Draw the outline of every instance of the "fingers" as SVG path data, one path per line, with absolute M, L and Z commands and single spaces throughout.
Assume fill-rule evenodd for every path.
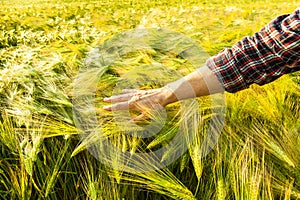
M 128 102 L 119 102 L 121 103 L 117 103 L 109 106 L 104 106 L 103 109 L 107 111 L 112 111 L 123 110 L 127 110 L 129 107 Z
M 130 96 L 127 100 L 127 97 L 116 97 L 115 99 L 111 99 L 110 103 L 111 102 L 118 102 L 109 106 L 104 106 L 103 109 L 109 111 L 126 110 L 130 109 L 137 110 L 142 110 L 147 108 L 141 104 L 143 103 L 139 102 L 141 99 L 140 95 L 139 95 L 133 94 L 135 95 L 130 95 Z M 122 99 L 125 101 L 118 101 Z
M 146 90 L 148 91 L 143 90 L 129 89 L 126 89 L 122 90 L 122 92 L 123 94 L 115 96 L 107 97 L 103 99 L 105 103 L 106 102 L 115 103 L 120 102 L 129 101 L 133 96 L 146 95 L 152 92 L 150 91 L 152 90 Z
M 133 93 L 129 93 L 127 94 L 123 94 L 115 96 L 111 96 L 111 97 L 104 98 L 104 102 L 112 102 L 110 103 L 117 102 L 115 103 L 119 102 L 122 102 L 130 100 L 134 94 Z
M 130 122 L 134 122 L 148 120 L 149 118 L 149 116 L 147 112 L 143 112 L 143 113 L 134 118 L 130 120 Z
M 127 110 L 129 110 L 127 109 L 140 111 L 142 114 L 132 119 L 131 121 L 140 121 L 144 120 L 149 119 L 149 114 L 150 110 L 155 109 L 156 109 L 157 99 L 155 90 L 141 90 L 130 89 L 126 89 L 122 90 L 123 94 L 115 96 L 112 96 L 104 99 L 105 102 L 114 103 L 108 106 L 104 106 L 103 109 L 107 111 Z
M 110 106 L 105 106 L 102 108 L 108 111 L 125 110 L 126 110 L 130 107 L 129 106 L 127 102 L 122 102 L 120 103 L 114 104 Z M 141 114 L 136 117 L 131 119 L 130 122 L 135 122 L 147 120 L 149 119 L 149 113 L 145 111 L 146 112 L 142 112 L 142 114 Z
M 104 101 L 107 102 L 116 103 L 109 106 L 104 106 L 103 109 L 109 111 L 123 110 L 132 109 L 136 109 L 136 106 L 133 105 L 139 100 L 140 100 L 140 95 L 135 92 L 139 90 L 126 90 L 123 92 L 127 92 L 129 93 L 119 95 L 117 96 L 112 96 L 108 98 L 104 98 Z
M 145 91 L 133 89 L 126 89 L 122 90 L 122 92 L 123 94 L 115 96 L 108 97 L 104 98 L 104 102 L 112 102 L 110 103 L 117 102 L 122 102 L 130 100 L 133 96 L 138 94 L 141 93 L 145 93 Z

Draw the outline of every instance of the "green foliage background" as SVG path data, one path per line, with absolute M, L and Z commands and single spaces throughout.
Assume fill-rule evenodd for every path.
M 72 96 L 73 82 L 83 61 L 90 49 L 118 33 L 138 27 L 160 27 L 183 33 L 199 43 L 210 55 L 214 55 L 224 48 L 229 47 L 244 36 L 253 34 L 278 15 L 292 12 L 299 5 L 299 1 L 256 1 L 252 0 L 208 1 L 151 0 L 143 1 L 101 1 L 43 0 L 18 1 L 1 0 L 0 5 L 0 99 L 1 114 L 0 129 L 0 199 L 234 199 L 300 199 L 300 137 L 300 85 L 299 73 L 284 76 L 275 82 L 262 87 L 253 86 L 249 89 L 235 94 L 226 94 L 227 102 L 226 125 L 215 149 L 205 158 L 197 158 L 198 146 L 194 146 L 177 161 L 167 168 L 147 173 L 132 173 L 118 172 L 103 165 L 85 150 L 88 145 L 77 136 L 81 132 L 75 127 L 72 110 Z M 112 88 L 118 79 L 117 74 L 125 73 L 126 69 L 116 66 L 113 73 L 107 70 L 105 78 L 99 85 L 99 114 L 109 119 L 109 114 L 101 110 L 101 99 L 105 96 L 111 95 L 111 90 L 102 88 Z M 127 65 L 139 66 L 151 62 L 152 57 L 145 53 L 141 56 L 134 55 L 126 60 Z M 126 139 L 116 145 L 127 145 L 128 150 L 137 143 Z M 106 131 L 113 134 L 113 127 L 106 126 Z M 178 105 L 168 108 L 175 113 Z M 122 134 L 113 139 L 118 142 Z M 202 103 L 206 98 L 198 98 Z M 162 54 L 157 57 L 164 59 Z

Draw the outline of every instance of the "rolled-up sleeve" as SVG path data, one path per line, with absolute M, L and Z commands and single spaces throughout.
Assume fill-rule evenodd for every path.
M 226 48 L 218 54 L 208 59 L 206 65 L 210 68 L 220 81 L 226 91 L 233 93 L 247 88 L 254 83 L 261 85 L 271 82 L 275 80 L 284 74 L 291 73 L 300 69 L 300 6 L 294 12 L 288 15 L 283 15 L 278 17 L 252 36 L 245 37 L 230 48 Z

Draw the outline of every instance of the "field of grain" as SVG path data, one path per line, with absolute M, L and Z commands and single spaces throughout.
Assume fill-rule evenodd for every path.
M 209 121 L 214 114 L 208 109 L 210 105 L 208 97 L 202 97 L 195 100 L 200 106 L 199 110 L 201 123 L 191 123 L 181 128 L 185 134 L 191 132 L 196 135 L 185 153 L 168 166 L 155 168 L 149 160 L 145 160 L 143 167 L 150 167 L 144 172 L 125 169 L 127 164 L 111 156 L 112 166 L 108 166 L 87 150 L 105 136 L 117 147 L 132 154 L 139 152 L 150 152 L 169 143 L 180 127 L 180 115 L 187 119 L 192 118 L 194 112 L 191 108 L 180 111 L 181 104 L 176 103 L 167 107 L 168 119 L 165 127 L 150 140 L 122 133 L 122 125 L 115 122 L 113 114 L 102 110 L 104 97 L 112 95 L 115 87 L 123 87 L 122 77 L 135 69 L 140 69 L 143 73 L 131 74 L 144 84 L 141 89 L 160 87 L 177 77 L 170 72 L 176 71 L 185 74 L 192 70 L 187 62 L 180 57 L 160 51 L 152 50 L 133 52 L 125 55 L 118 61 L 103 69 L 99 77 L 95 94 L 96 119 L 103 134 L 96 134 L 86 137 L 80 127 L 76 125 L 79 121 L 74 115 L 74 90 L 77 77 L 92 49 L 102 44 L 120 33 L 138 28 L 161 28 L 183 34 L 192 39 L 211 56 L 226 48 L 231 46 L 245 36 L 252 35 L 277 16 L 293 12 L 300 2 L 295 0 L 286 1 L 244 0 L 219 1 L 215 0 L 157 0 L 153 1 L 119 0 L 115 1 L 75 0 L 30 0 L 25 2 L 14 0 L 0 0 L 0 99 L 0 199 L 156 199 L 245 199 L 249 200 L 262 199 L 300 199 L 300 74 L 296 73 L 284 76 L 272 83 L 261 87 L 254 85 L 248 89 L 234 94 L 225 93 L 226 99 L 225 124 L 217 143 L 207 156 L 199 156 Z M 159 83 L 146 78 L 156 76 L 151 69 L 144 68 L 152 63 L 162 63 L 171 67 Z M 172 158 L 174 152 L 170 149 L 164 153 L 163 158 Z M 145 125 L 141 123 L 136 133 L 142 132 Z M 163 121 L 158 114 L 155 120 Z M 83 81 L 89 81 L 88 77 Z

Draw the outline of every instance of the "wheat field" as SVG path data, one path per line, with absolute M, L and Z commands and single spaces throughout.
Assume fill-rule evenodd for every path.
M 147 89 L 159 87 L 177 78 L 175 71 L 185 74 L 194 69 L 183 58 L 157 50 L 138 51 L 127 54 L 118 61 L 100 70 L 95 93 L 96 120 L 103 134 L 94 134 L 84 137 L 81 128 L 76 125 L 78 121 L 74 114 L 74 91 L 76 78 L 91 50 L 123 32 L 138 28 L 162 28 L 183 34 L 193 40 L 211 56 L 225 48 L 231 46 L 245 36 L 252 35 L 277 16 L 293 12 L 299 5 L 300 1 L 234 0 L 227 1 L 219 0 L 157 0 L 153 1 L 121 0 L 114 1 L 76 0 L 30 0 L 25 2 L 14 0 L 1 0 L 0 43 L 0 108 L 0 199 L 134 199 L 219 199 L 253 200 L 258 199 L 300 199 L 300 73 L 295 73 L 284 76 L 272 83 L 261 87 L 254 85 L 248 89 L 234 94 L 225 93 L 226 103 L 225 124 L 217 143 L 206 157 L 199 156 L 202 152 L 201 146 L 208 128 L 209 119 L 214 115 L 208 97 L 201 97 L 192 101 L 201 105 L 198 111 L 201 115 L 194 115 L 194 110 L 189 107 L 180 111 L 181 104 L 177 103 L 170 105 L 166 108 L 168 116 L 166 124 L 159 133 L 151 138 L 145 139 L 135 136 L 142 131 L 145 124 L 138 125 L 139 129 L 132 131 L 134 135 L 123 134 L 122 125 L 114 120 L 114 115 L 102 109 L 105 104 L 103 98 L 112 95 L 116 86 L 123 87 L 122 77 L 135 69 L 142 69 L 140 73 L 132 74 L 144 84 L 138 89 Z M 121 170 L 127 168 L 126 164 L 111 156 L 112 166 L 106 165 L 87 149 L 107 137 L 117 147 L 133 155 L 139 152 L 150 152 L 167 144 L 176 134 L 179 128 L 185 133 L 193 132 L 194 138 L 186 152 L 168 166 L 157 168 L 148 160 L 144 160 L 150 170 L 145 172 Z M 147 77 L 156 77 L 151 68 L 146 68 L 154 62 L 171 66 L 159 80 L 153 81 Z M 163 154 L 164 159 L 174 156 L 173 148 Z M 162 115 L 155 115 L 155 120 L 162 124 Z M 95 76 L 89 76 L 82 81 L 87 81 Z M 118 166 L 114 168 L 114 160 Z

